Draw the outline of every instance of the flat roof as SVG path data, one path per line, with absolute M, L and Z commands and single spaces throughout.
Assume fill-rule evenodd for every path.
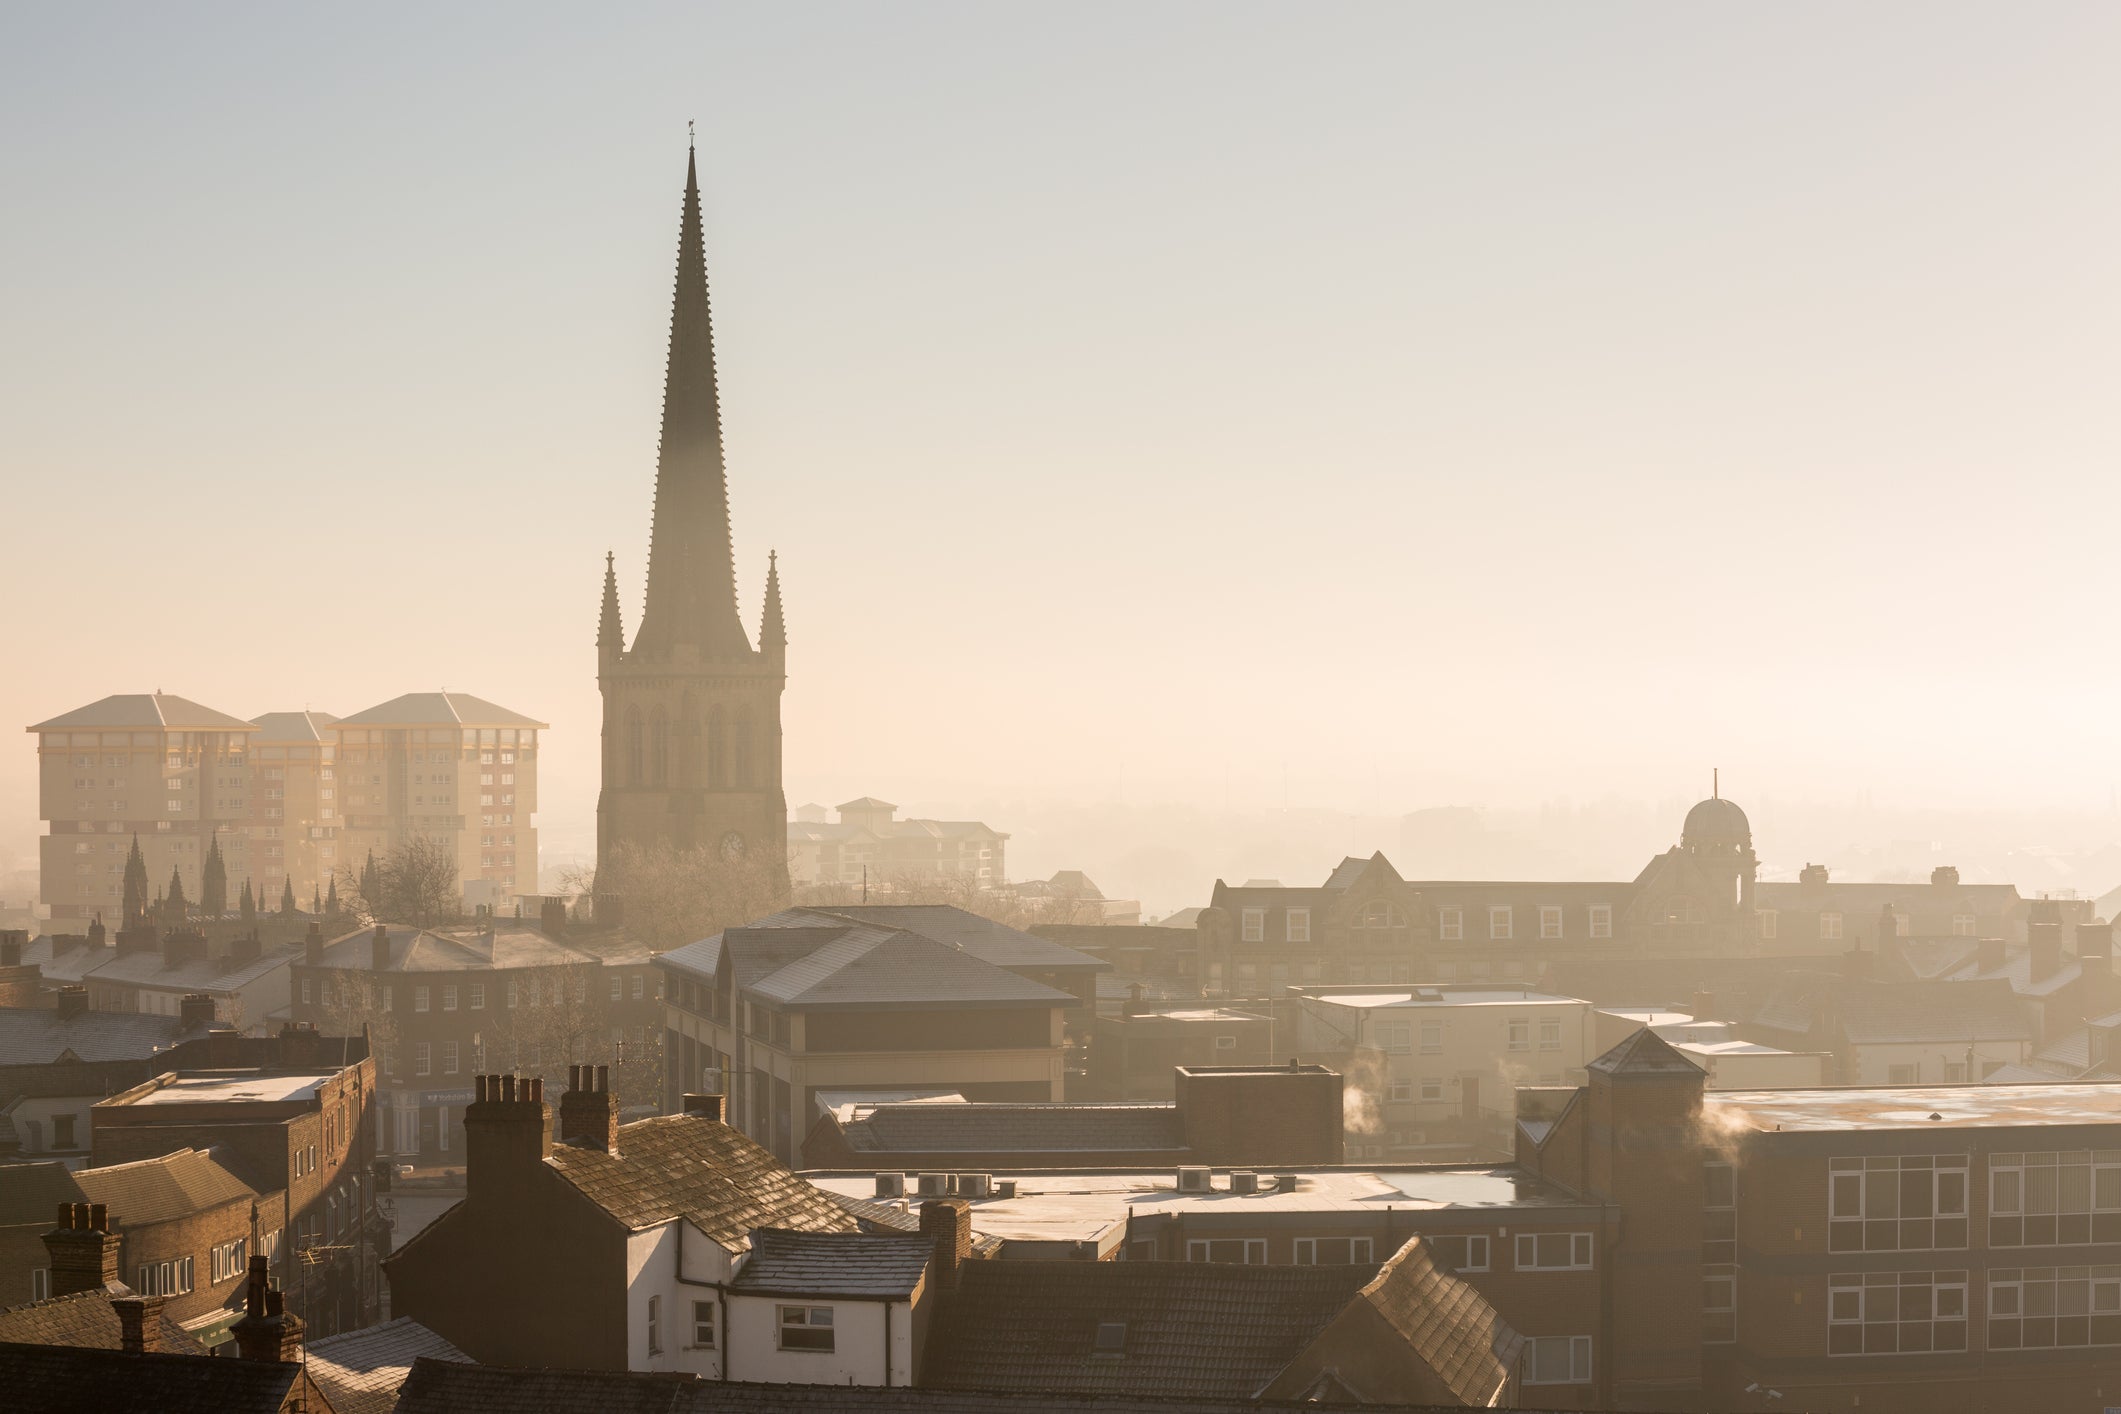
M 1424 987 L 1368 993 L 1331 994 L 1304 993 L 1310 999 L 1345 1006 L 1368 1009 L 1404 1007 L 1531 1005 L 1589 1005 L 1585 1000 L 1532 991 L 1527 988 L 1482 988 Z
M 296 1072 L 223 1071 L 183 1072 L 147 1093 L 134 1098 L 115 1097 L 103 1103 L 150 1106 L 237 1102 L 281 1102 L 310 1099 L 337 1074 L 335 1070 Z
M 1718 1108 L 1744 1128 L 1760 1131 L 1834 1131 L 1860 1129 L 1976 1128 L 2071 1124 L 2121 1125 L 2121 1082 L 2062 1082 L 2022 1084 L 1976 1084 L 1864 1088 L 1854 1087 L 1709 1091 L 1703 1104 Z
M 1081 1242 L 1098 1240 L 1126 1223 L 1130 1210 L 1138 1219 L 1164 1215 L 1227 1216 L 1315 1213 L 1369 1213 L 1419 1211 L 1584 1207 L 1597 1205 L 1510 1166 L 1458 1166 L 1428 1169 L 1290 1169 L 1269 1167 L 1258 1168 L 1263 1187 L 1272 1174 L 1295 1172 L 1299 1181 L 1294 1191 L 1264 1191 L 1248 1195 L 1229 1192 L 1227 1170 L 1216 1171 L 1210 1193 L 1179 1193 L 1174 1170 L 996 1174 L 1016 1179 L 1016 1197 L 971 1199 L 973 1229 L 984 1236 L 1010 1241 Z M 874 1173 L 804 1174 L 815 1185 L 836 1196 L 874 1201 Z

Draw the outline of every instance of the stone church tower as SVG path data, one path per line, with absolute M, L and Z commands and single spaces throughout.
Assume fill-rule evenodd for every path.
M 768 568 L 759 648 L 754 649 L 739 617 L 696 166 L 688 156 L 644 615 L 629 648 L 624 637 L 613 561 L 608 554 L 597 640 L 599 686 L 604 700 L 602 784 L 598 810 L 598 863 L 601 872 L 621 845 L 711 848 L 724 860 L 766 860 L 786 885 L 786 835 L 780 707 L 786 642 L 777 566 Z

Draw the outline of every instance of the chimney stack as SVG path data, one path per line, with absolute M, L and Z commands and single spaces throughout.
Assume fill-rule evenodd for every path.
M 212 1026 L 217 1019 L 216 1004 L 212 995 L 204 993 L 192 993 L 184 996 L 180 1002 L 180 1019 L 186 1029 L 204 1029 Z
M 2031 922 L 2028 926 L 2028 945 L 2030 957 L 2030 982 L 2036 985 L 2054 975 L 2061 967 L 2061 943 L 2062 925 L 2058 922 Z
M 377 973 L 388 972 L 391 962 L 391 952 L 388 927 L 383 924 L 376 924 L 371 937 L 371 951 L 370 970 Z
M 107 936 L 105 927 L 98 912 L 93 919 L 88 930 L 87 935 L 89 946 L 100 949 L 105 946 Z
M 163 1310 L 166 1297 L 130 1295 L 113 1299 L 110 1304 L 120 1323 L 121 1349 L 127 1353 L 175 1353 L 164 1340 Z
M 609 1088 L 609 1067 L 583 1064 L 569 1066 L 569 1090 L 562 1096 L 559 1112 L 560 1142 L 569 1146 L 598 1149 L 614 1155 L 618 1152 L 619 1104 Z
M 1800 870 L 1799 881 L 1800 885 L 1823 885 L 1829 882 L 1829 871 L 1826 866 L 1808 863 Z
M 228 958 L 232 966 L 241 966 L 258 961 L 262 955 L 262 940 L 258 929 L 253 929 L 237 935 L 229 943 Z
M 1977 940 L 1975 953 L 1977 969 L 1984 974 L 2002 969 L 2006 961 L 2006 941 L 1999 937 L 1984 937 Z
M 719 1123 L 727 1123 L 727 1096 L 722 1094 L 685 1093 L 682 1097 L 682 1110 L 684 1114 L 710 1120 Z
M 324 958 L 322 929 L 319 921 L 311 920 L 307 925 L 304 942 L 304 964 L 312 968 L 322 967 Z
M 547 937 L 560 938 L 566 933 L 568 920 L 565 901 L 557 898 L 547 897 L 541 902 L 540 919 L 540 929 Z
M 920 1206 L 920 1231 L 935 1243 L 935 1266 L 938 1287 L 946 1291 L 956 1286 L 960 1269 L 971 1253 L 971 1204 L 963 1199 L 942 1198 L 925 1201 Z
M 21 965 L 23 948 L 27 945 L 28 937 L 26 930 L 0 930 L 0 968 L 13 968 Z
M 90 1010 L 87 987 L 78 984 L 59 987 L 56 997 L 56 1011 L 59 1018 L 65 1020 L 86 1014 Z
M 37 1006 L 41 980 L 41 968 L 35 963 L 24 964 L 22 960 L 23 951 L 27 943 L 27 932 L 20 930 L 0 931 L 0 1008 L 29 1008 Z
M 1960 882 L 1960 874 L 1956 866 L 1937 866 L 1931 873 L 1931 884 L 1937 886 L 1957 886 Z
M 104 1204 L 62 1203 L 57 1206 L 56 1228 L 42 1236 L 49 1255 L 51 1292 L 55 1298 L 86 1291 L 122 1289 L 119 1272 L 120 1237 L 110 1232 L 107 1210 Z
M 529 1181 L 527 1175 L 551 1154 L 550 1112 L 542 1099 L 542 1080 L 536 1077 L 518 1077 L 512 1073 L 476 1076 L 474 1100 L 464 1111 L 467 1201 L 482 1203 L 489 1200 L 506 1201 Z
M 1697 1021 L 1706 1021 L 1714 1019 L 1715 1011 L 1715 999 L 1713 993 L 1707 990 L 1697 990 L 1693 995 L 1691 1006 L 1693 1019 Z
M 230 1329 L 241 1359 L 270 1363 L 297 1363 L 302 1360 L 304 1323 L 284 1310 L 283 1293 L 270 1287 L 268 1279 L 269 1261 L 264 1255 L 250 1258 L 245 1294 L 245 1314 Z

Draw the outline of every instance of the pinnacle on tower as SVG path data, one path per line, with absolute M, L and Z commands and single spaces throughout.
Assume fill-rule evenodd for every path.
M 596 644 L 600 655 L 622 653 L 625 647 L 624 635 L 615 574 L 613 555 L 607 550 L 607 563 Z
M 732 543 L 696 163 L 689 152 L 666 379 L 666 389 L 644 614 L 632 651 L 651 657 L 667 657 L 679 646 L 694 648 L 704 657 L 748 657 L 752 651 L 737 610 Z
M 786 635 L 780 584 L 777 568 L 777 552 L 769 552 L 769 571 L 765 593 L 760 642 L 760 651 L 773 656 L 784 654 L 786 646 Z

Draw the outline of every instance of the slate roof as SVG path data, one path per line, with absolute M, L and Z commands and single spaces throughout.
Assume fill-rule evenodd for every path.
M 111 1296 L 132 1294 L 121 1282 L 119 1291 L 90 1290 L 0 1310 L 0 1342 L 119 1351 L 123 1343 L 119 1319 L 111 1304 Z M 166 1311 L 162 1317 L 163 1343 L 168 1350 L 203 1356 L 205 1352 Z M 122 1403 L 111 1408 L 141 1407 Z M 4 1376 L 0 1378 L 0 1388 L 8 1388 Z M 82 1404 L 77 1408 L 96 1408 L 93 1404 Z
M 955 1104 L 885 1104 L 841 1125 L 846 1143 L 857 1152 L 896 1153 L 1078 1152 L 1085 1155 L 1185 1149 L 1182 1119 L 1175 1104 L 1056 1104 L 975 1102 Z
M 838 905 L 829 910 L 796 909 L 752 925 L 758 927 L 781 926 L 776 919 L 799 916 L 807 921 L 853 920 L 902 929 L 957 947 L 980 960 L 1012 970 L 1105 969 L 1110 965 L 1077 951 L 950 905 Z
M 1428 1246 L 1417 1238 L 1407 1243 L 1363 1290 L 1362 1297 L 1390 1325 L 1461 1400 L 1472 1407 L 1486 1407 L 1507 1383 L 1522 1354 L 1525 1341 L 1473 1287 L 1436 1265 Z
M 1838 1017 L 1849 1042 L 1856 1044 L 2029 1040 L 2033 1036 L 2009 983 L 2003 980 L 1883 982 L 1854 980 L 1821 971 L 1788 974 L 1773 990 L 1752 1019 L 1755 1025 L 1798 1034 L 1810 1031 L 1814 1018 Z
M 456 724 L 471 727 L 520 727 L 545 728 L 547 724 L 469 694 L 448 692 L 408 693 L 340 719 L 336 725 L 351 727 Z
M 68 935 L 42 934 L 32 939 L 24 949 L 22 959 L 25 965 L 33 963 L 39 966 L 43 983 L 48 986 L 77 983 L 93 968 L 115 955 L 109 943 L 100 948 L 89 946 L 85 933 Z M 61 946 L 62 938 L 67 945 Z
M 330 714 L 305 710 L 266 713 L 251 720 L 260 733 L 252 740 L 257 743 L 321 743 L 327 739 L 325 733 L 339 720 Z
M 2045 997 L 2061 991 L 2082 977 L 2082 965 L 2074 959 L 2061 961 L 2055 971 L 2037 981 L 2033 981 L 2031 952 L 2028 948 L 2008 957 L 2000 967 L 1982 970 L 1975 964 L 1968 964 L 1948 976 L 1953 982 L 1993 980 L 2007 982 L 2015 993 L 2031 997 Z
M 149 694 L 116 694 L 27 728 L 30 732 L 79 728 L 134 728 L 150 730 L 177 729 L 224 730 L 250 732 L 252 723 L 177 696 L 158 692 Z
M 919 1219 L 914 1213 L 884 1202 L 874 1201 L 823 1190 L 832 1199 L 856 1219 L 862 1231 L 872 1233 L 919 1232 Z
M 90 1011 L 64 1019 L 55 1010 L 39 1008 L 0 1008 L 0 1065 L 46 1065 L 66 1057 L 88 1062 L 146 1058 L 190 1035 L 205 1033 L 205 1026 L 189 1025 L 179 1017 L 149 1014 Z
M 762 1227 L 750 1234 L 751 1252 L 731 1285 L 734 1290 L 759 1294 L 775 1294 L 909 1298 L 923 1284 L 936 1242 L 927 1235 L 873 1235 L 865 1233 L 798 1231 Z
M 469 1364 L 470 1357 L 432 1330 L 407 1316 L 389 1322 L 305 1343 L 307 1370 L 337 1414 L 389 1414 L 416 1358 Z
M 258 1192 L 223 1164 L 214 1152 L 185 1148 L 163 1156 L 124 1164 L 79 1169 L 73 1177 L 89 1202 L 105 1204 L 115 1228 L 132 1228 L 164 1222 L 258 1197 Z
M 299 1390 L 304 1368 L 298 1363 L 203 1358 L 203 1354 L 128 1354 L 115 1350 L 72 1348 L 27 1344 L 0 1344 L 0 1387 L 7 1391 L 5 1406 L 13 1414 L 79 1414 L 83 1411 L 153 1410 L 158 1414 L 265 1414 L 282 1409 Z
M 551 1165 L 570 1183 L 630 1230 L 641 1230 L 683 1216 L 727 1250 L 737 1251 L 755 1228 L 776 1227 L 822 1232 L 854 1232 L 855 1216 L 816 1187 L 793 1174 L 769 1152 L 730 1126 L 697 1116 L 676 1115 L 645 1119 L 620 1127 L 618 1155 L 599 1150 L 555 1144 Z
M 662 955 L 656 961 L 713 979 L 729 967 L 735 988 L 792 1009 L 1070 1005 L 1076 998 L 981 957 L 973 949 L 925 932 L 809 910 L 792 910 L 763 921 L 725 932 Z M 1094 967 L 1107 966 L 1072 950 L 1019 933 L 1024 940 Z
M 1025 1261 L 974 1261 L 962 1266 L 957 1287 L 944 1299 L 931 1331 L 922 1380 L 938 1388 L 1179 1396 L 1244 1399 L 1257 1395 L 1349 1305 L 1377 1272 L 1370 1266 L 1278 1266 L 1175 1262 Z M 1092 1354 L 1099 1324 L 1124 1323 L 1124 1352 L 1117 1358 Z
M 1175 1399 L 1053 1392 L 1010 1393 L 953 1391 L 930 1388 L 745 1383 L 697 1379 L 675 1374 L 507 1368 L 422 1359 L 415 1362 L 396 1407 L 397 1414 L 858 1414 L 862 1410 L 884 1414 L 1320 1414 L 1358 1406 L 1295 1401 L 1212 1398 Z M 1447 1406 L 1366 1405 L 1364 1414 L 1443 1414 Z
M 1648 1027 L 1634 1033 L 1588 1064 L 1587 1070 L 1613 1075 L 1656 1075 L 1703 1076 L 1705 1071 Z
M 502 922 L 492 934 L 427 931 L 400 924 L 386 925 L 389 944 L 389 972 L 467 972 L 595 964 L 598 957 L 552 938 L 529 925 L 510 926 Z M 373 963 L 373 926 L 345 934 L 324 944 L 323 965 L 333 969 L 368 971 Z
M 229 958 L 191 957 L 171 967 L 160 949 L 149 949 L 114 956 L 86 973 L 94 979 L 171 990 L 211 992 L 232 992 L 302 957 L 301 945 L 265 948 L 258 958 L 237 964 Z
M 0 1227 L 32 1225 L 47 1229 L 53 1225 L 58 1204 L 88 1201 L 66 1164 L 55 1161 L 0 1165 Z

